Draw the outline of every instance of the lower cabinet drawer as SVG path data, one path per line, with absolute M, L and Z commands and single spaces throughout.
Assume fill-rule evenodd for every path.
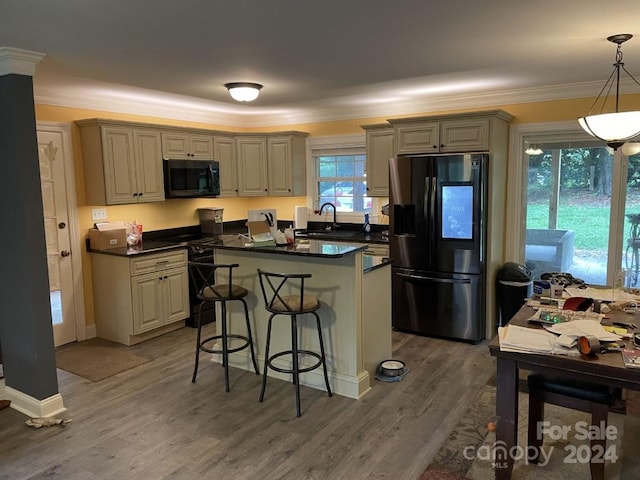
M 153 272 L 160 269 L 164 269 L 178 267 L 186 265 L 187 261 L 187 253 L 186 249 L 180 249 L 178 250 L 156 254 L 144 255 L 137 258 L 131 259 L 131 275 L 138 275 Z
M 369 244 L 366 249 L 363 253 L 366 255 L 372 255 L 376 256 L 389 257 L 389 248 L 387 245 L 373 244 Z

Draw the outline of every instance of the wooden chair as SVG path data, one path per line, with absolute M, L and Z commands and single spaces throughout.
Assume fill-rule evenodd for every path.
M 248 290 L 241 286 L 233 284 L 233 269 L 239 267 L 239 264 L 220 264 L 191 261 L 189 265 L 189 271 L 194 285 L 199 286 L 197 296 L 201 302 L 198 308 L 196 323 L 197 332 L 195 360 L 192 382 L 195 382 L 199 364 L 199 355 L 201 351 L 209 353 L 222 355 L 225 379 L 225 391 L 229 392 L 229 381 L 228 354 L 249 348 L 255 372 L 259 375 L 258 367 L 255 355 L 247 304 L 244 299 L 248 294 Z M 220 335 L 215 335 L 202 340 L 202 308 L 208 302 L 221 303 Z M 240 301 L 244 307 L 247 335 L 232 334 L 228 332 L 226 305 L 228 301 Z M 215 275 L 218 270 L 226 270 L 228 279 L 225 283 L 215 283 Z M 243 344 L 229 349 L 229 342 L 231 338 L 243 340 Z M 221 344 L 221 349 L 215 349 L 208 344 L 219 339 Z M 214 304 L 213 313 L 216 321 L 216 310 Z
M 311 278 L 312 274 L 285 274 L 268 272 L 258 269 L 260 283 L 266 310 L 270 312 L 268 323 L 263 380 L 259 401 L 263 402 L 266 388 L 268 368 L 279 372 L 292 374 L 295 388 L 297 417 L 301 417 L 299 373 L 308 372 L 322 366 L 328 397 L 333 396 L 329 383 L 320 319 L 316 311 L 321 307 L 317 297 L 305 295 L 304 284 L 306 279 Z M 319 342 L 320 353 L 299 349 L 298 342 L 298 330 L 297 315 L 310 314 L 315 315 Z M 279 315 L 285 315 L 290 317 L 292 349 L 269 355 L 273 318 Z M 292 369 L 282 368 L 274 365 L 274 360 L 283 356 L 292 356 Z M 299 360 L 300 355 L 314 356 L 317 362 L 310 366 L 301 368 Z M 286 294 L 291 288 L 296 294 Z
M 542 436 L 538 434 L 538 423 L 542 421 L 544 416 L 544 404 L 548 403 L 585 412 L 591 413 L 591 425 L 597 426 L 606 425 L 609 409 L 614 399 L 614 389 L 604 385 L 591 384 L 568 379 L 550 377 L 540 374 L 530 374 L 528 378 L 529 396 L 528 446 L 537 448 L 528 449 L 528 460 L 532 463 L 537 463 L 543 442 Z M 604 480 L 604 453 L 606 449 L 606 438 L 593 438 L 590 443 L 591 451 L 590 471 L 592 480 Z

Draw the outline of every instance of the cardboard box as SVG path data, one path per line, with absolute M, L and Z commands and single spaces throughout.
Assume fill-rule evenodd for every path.
M 125 227 L 120 229 L 114 229 L 101 231 L 97 229 L 91 229 L 89 232 L 90 248 L 96 250 L 103 250 L 124 247 L 126 247 L 126 231 Z
M 254 244 L 254 246 L 275 246 L 275 241 L 271 233 L 270 225 L 265 221 L 248 221 L 247 224 L 249 231 L 250 237 Z

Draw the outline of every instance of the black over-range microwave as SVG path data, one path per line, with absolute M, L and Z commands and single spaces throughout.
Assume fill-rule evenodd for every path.
M 165 191 L 165 198 L 181 198 L 212 197 L 220 194 L 219 162 L 212 160 L 163 159 L 163 164 Z

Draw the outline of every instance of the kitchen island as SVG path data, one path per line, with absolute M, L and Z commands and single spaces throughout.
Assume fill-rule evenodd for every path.
M 256 247 L 236 235 L 222 235 L 214 248 L 215 262 L 223 264 L 237 263 L 241 266 L 233 271 L 233 282 L 246 288 L 251 292 L 247 298 L 258 361 L 263 368 L 267 324 L 269 313 L 265 309 L 256 269 L 282 273 L 309 273 L 313 275 L 305 284 L 305 293 L 316 296 L 322 305 L 318 312 L 321 320 L 330 381 L 334 393 L 352 398 L 361 398 L 372 386 L 377 365 L 391 356 L 390 262 L 387 258 L 364 256 L 365 244 L 309 240 L 307 244 L 297 241 L 294 245 L 275 247 Z M 274 319 L 271 343 L 271 352 L 290 349 L 290 321 L 285 316 Z M 313 316 L 300 315 L 298 321 L 301 348 L 320 351 Z M 242 306 L 231 301 L 228 305 L 230 332 L 245 334 Z M 301 384 L 325 390 L 322 369 L 301 374 Z M 252 371 L 250 355 L 247 350 L 230 355 L 230 365 Z M 291 376 L 270 370 L 269 375 L 289 381 Z M 290 358 L 284 357 L 279 360 L 281 368 L 290 368 Z M 217 283 L 225 282 L 226 278 L 219 276 Z M 213 361 L 221 361 L 216 354 Z

